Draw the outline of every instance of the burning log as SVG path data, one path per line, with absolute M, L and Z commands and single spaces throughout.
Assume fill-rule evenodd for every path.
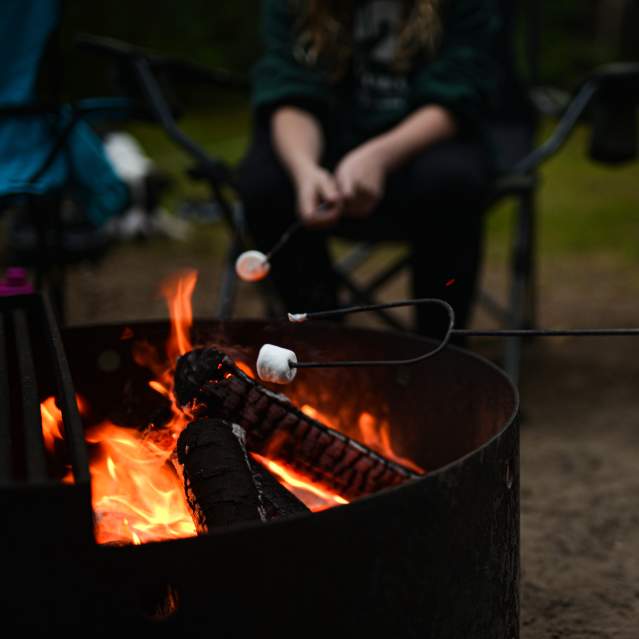
M 306 512 L 310 512 L 309 508 L 292 493 L 279 483 L 275 477 L 265 468 L 256 461 L 251 460 L 251 465 L 254 481 L 261 495 L 265 510 L 267 521 L 276 518 Z
M 179 436 L 177 447 L 177 461 L 182 467 L 186 497 L 199 533 L 208 532 L 212 527 L 225 526 L 247 521 L 265 520 L 266 516 L 260 495 L 253 479 L 253 473 L 244 444 L 244 433 L 240 427 L 221 420 L 203 419 L 190 423 Z
M 240 425 L 247 432 L 247 446 L 250 451 L 264 455 L 272 455 L 308 476 L 313 481 L 323 484 L 348 499 L 373 493 L 383 488 L 397 485 L 419 476 L 412 471 L 381 456 L 358 442 L 316 421 L 295 407 L 286 396 L 272 392 L 250 378 L 239 369 L 227 355 L 213 348 L 199 348 L 178 358 L 175 375 L 175 394 L 179 405 L 188 409 L 198 416 L 226 419 Z
M 268 472 L 255 462 L 249 460 L 245 445 L 245 432 L 240 426 L 221 419 L 201 419 L 191 423 L 180 435 L 177 446 L 177 462 L 179 474 L 183 477 L 186 497 L 199 533 L 205 533 L 214 527 L 225 526 L 248 521 L 263 521 L 298 512 L 308 512 L 307 508 L 274 479 Z

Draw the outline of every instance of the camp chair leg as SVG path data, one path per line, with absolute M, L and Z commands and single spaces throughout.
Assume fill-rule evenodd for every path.
M 350 296 L 349 300 L 349 304 L 353 304 L 372 305 L 378 303 L 370 294 L 353 283 L 350 277 L 340 269 L 336 267 L 335 271 L 340 284 L 347 290 Z M 387 312 L 383 310 L 377 310 L 373 312 L 379 319 L 392 329 L 400 331 L 405 331 L 406 327 Z
M 230 246 L 226 254 L 223 267 L 222 281 L 217 303 L 216 316 L 221 320 L 226 320 L 232 317 L 235 302 L 237 287 L 237 277 L 235 271 L 235 262 L 241 251 L 242 246 L 238 238 L 232 238 Z
M 526 328 L 534 325 L 535 320 L 534 264 L 534 224 L 535 200 L 533 191 L 527 191 L 519 197 L 518 216 L 512 259 L 512 279 L 509 304 L 511 318 L 510 325 L 514 328 Z M 504 362 L 504 369 L 515 385 L 519 383 L 522 342 L 522 338 L 508 338 L 505 343 Z
M 532 192 L 527 196 L 530 201 L 527 205 L 528 215 L 528 240 L 526 244 L 527 253 L 525 262 L 526 264 L 526 295 L 524 311 L 524 328 L 534 329 L 537 325 L 537 272 L 535 256 L 536 254 L 536 232 L 535 201 L 534 203 L 535 194 Z
M 365 295 L 371 295 L 380 288 L 409 266 L 413 258 L 411 253 L 407 251 L 407 254 L 403 256 L 388 267 L 374 278 L 370 280 L 364 290 Z
M 61 214 L 62 198 L 56 195 L 47 197 L 39 196 L 32 196 L 27 203 L 27 211 L 36 235 L 36 243 L 34 269 L 34 281 L 36 290 L 47 291 L 58 321 L 62 327 L 65 323 L 65 287 L 66 279 L 65 258 Z
M 273 320 L 276 319 L 280 319 L 286 316 L 287 309 L 285 309 L 271 280 L 268 278 L 258 284 L 259 293 L 262 299 L 266 317 Z
M 59 325 L 63 327 L 66 323 L 66 267 L 61 264 L 56 265 L 52 265 L 45 277 L 45 286 L 48 292 L 49 297 Z

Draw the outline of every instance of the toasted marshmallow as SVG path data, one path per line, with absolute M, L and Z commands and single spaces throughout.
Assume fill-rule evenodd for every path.
M 235 270 L 239 278 L 248 282 L 254 282 L 264 279 L 268 274 L 270 270 L 270 264 L 266 257 L 262 252 L 254 250 L 250 250 L 244 252 L 238 256 L 235 265 Z
M 258 356 L 256 368 L 259 377 L 264 381 L 280 384 L 289 384 L 295 377 L 297 372 L 296 368 L 290 366 L 289 362 L 297 362 L 297 356 L 293 351 L 270 344 L 264 344 L 261 348 Z

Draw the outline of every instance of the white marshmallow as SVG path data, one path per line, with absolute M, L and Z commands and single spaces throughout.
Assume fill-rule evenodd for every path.
M 297 362 L 297 356 L 293 351 L 270 344 L 264 344 L 261 348 L 258 357 L 256 366 L 258 375 L 262 380 L 279 384 L 288 384 L 296 377 L 297 369 L 290 366 L 288 362 Z
M 288 318 L 290 322 L 295 323 L 301 323 L 307 321 L 308 318 L 306 313 L 296 314 L 288 313 Z
M 251 282 L 262 280 L 267 276 L 270 270 L 270 264 L 267 259 L 265 254 L 259 251 L 253 250 L 243 252 L 238 257 L 235 264 L 235 269 L 238 277 L 244 281 Z

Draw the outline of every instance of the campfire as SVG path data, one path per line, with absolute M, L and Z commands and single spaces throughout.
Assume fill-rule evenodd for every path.
M 90 426 L 85 436 L 91 450 L 91 472 L 96 541 L 106 544 L 129 543 L 136 544 L 197 535 L 217 526 L 256 520 L 265 521 L 294 513 L 324 510 L 420 476 L 425 471 L 410 459 L 394 454 L 390 424 L 363 411 L 357 420 L 358 435 L 354 439 L 341 432 L 339 421 L 324 416 L 319 407 L 296 404 L 256 382 L 251 364 L 241 360 L 234 361 L 212 345 L 194 348 L 190 336 L 192 321 L 191 299 L 198 276 L 190 271 L 164 284 L 162 291 L 168 303 L 172 328 L 163 355 L 146 342 L 134 342 L 125 328 L 123 340 L 130 340 L 136 362 L 154 374 L 148 386 L 170 404 L 168 413 L 136 428 L 119 426 L 107 420 Z M 43 433 L 49 453 L 55 453 L 55 441 L 62 438 L 61 414 L 51 396 L 41 406 Z M 77 396 L 80 413 L 90 417 L 90 400 Z M 72 474 L 66 473 L 63 481 L 72 482 Z
M 349 634 L 354 636 L 517 637 L 518 614 L 518 443 L 516 390 L 502 372 L 481 358 L 450 346 L 434 357 L 411 365 L 304 370 L 285 387 L 259 383 L 253 371 L 263 344 L 280 344 L 300 355 L 300 362 L 347 360 L 406 360 L 430 351 L 437 344 L 421 337 L 311 321 L 300 324 L 255 320 L 197 320 L 190 329 L 189 298 L 196 284 L 193 276 L 170 285 L 174 320 L 70 327 L 59 333 L 44 299 L 35 294 L 0 301 L 0 489 L 5 525 L 3 562 L 12 586 L 1 604 L 7 629 L 38 633 L 87 631 L 109 637 L 125 628 L 154 636 L 228 637 Z M 237 614 L 239 601 L 247 614 Z

